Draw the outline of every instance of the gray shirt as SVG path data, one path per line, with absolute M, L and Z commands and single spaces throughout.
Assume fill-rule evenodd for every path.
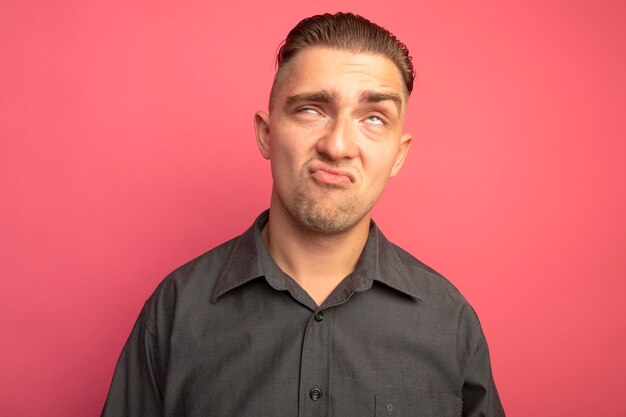
M 147 301 L 120 356 L 102 416 L 134 416 L 272 417 L 319 416 L 347 417 L 384 416 L 504 416 L 492 375 L 487 345 L 475 312 L 455 288 L 447 280 L 403 250 L 389 242 L 372 222 L 367 243 L 354 272 L 345 278 L 320 307 L 295 281 L 279 269 L 268 253 L 261 236 L 261 230 L 269 217 L 266 210 L 244 234 L 219 246 L 176 270 L 165 279 Z

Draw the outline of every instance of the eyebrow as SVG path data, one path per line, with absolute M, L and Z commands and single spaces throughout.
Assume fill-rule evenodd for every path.
M 306 101 L 324 103 L 330 103 L 336 101 L 337 95 L 327 90 L 319 90 L 321 91 L 306 92 L 287 97 L 286 101 L 287 105 L 292 105 L 297 103 Z
M 393 93 L 382 93 L 369 90 L 365 90 L 360 95 L 360 102 L 375 103 L 386 101 L 392 101 L 396 106 L 400 114 L 402 110 L 402 105 L 403 101 L 401 96 L 397 94 Z
M 319 90 L 321 91 L 304 92 L 287 97 L 286 101 L 287 105 L 291 105 L 306 101 L 322 103 L 330 103 L 338 100 L 338 93 L 326 90 Z M 393 93 L 383 93 L 370 90 L 365 90 L 360 94 L 359 99 L 360 102 L 371 103 L 376 103 L 386 101 L 391 101 L 396 105 L 398 112 L 402 112 L 402 105 L 403 101 L 400 95 Z

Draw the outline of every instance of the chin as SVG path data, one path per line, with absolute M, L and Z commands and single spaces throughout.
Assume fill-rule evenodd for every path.
M 370 211 L 374 201 L 367 204 L 362 201 L 355 201 L 355 199 L 345 199 L 342 201 L 337 201 L 333 198 L 323 197 L 313 198 L 305 189 L 298 189 L 293 192 L 288 194 L 290 198 L 280 198 L 284 207 L 295 225 L 304 231 L 327 235 L 337 235 L 345 233 L 357 226 Z
M 363 218 L 365 213 L 361 214 L 354 207 L 334 208 L 311 207 L 307 205 L 309 207 L 300 207 L 296 209 L 296 219 L 304 228 L 317 233 L 329 235 L 335 235 L 342 234 L 354 228 Z

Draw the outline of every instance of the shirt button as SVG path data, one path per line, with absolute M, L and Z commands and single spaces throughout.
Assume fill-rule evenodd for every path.
M 323 312 L 319 311 L 316 314 L 315 312 L 314 318 L 317 322 L 321 322 L 322 321 L 324 317 Z
M 322 394 L 321 390 L 317 388 L 313 388 L 310 392 L 310 398 L 314 401 L 316 401 L 320 399 Z

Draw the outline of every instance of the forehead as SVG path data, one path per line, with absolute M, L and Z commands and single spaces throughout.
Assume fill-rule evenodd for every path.
M 320 47 L 310 47 L 301 51 L 286 65 L 281 70 L 281 74 L 277 74 L 277 89 L 276 94 L 278 101 L 286 96 L 310 91 L 325 90 L 337 92 L 339 96 L 345 98 L 356 97 L 364 91 L 374 91 L 386 94 L 395 94 L 400 95 L 406 103 L 407 93 L 400 71 L 392 60 L 383 55 L 371 53 L 356 53 L 348 50 Z

